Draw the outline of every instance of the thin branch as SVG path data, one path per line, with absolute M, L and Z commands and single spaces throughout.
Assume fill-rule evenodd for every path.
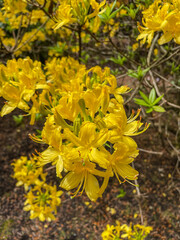
M 159 34 L 157 34 L 153 40 L 153 41 L 149 50 L 147 58 L 147 65 L 150 66 L 150 62 L 152 54 L 152 53 L 154 49 L 155 44 L 159 36 Z
M 158 96 L 160 97 L 162 94 L 161 94 L 157 85 L 155 79 L 151 70 L 149 70 L 150 75 L 153 83 L 153 85 L 156 91 Z M 163 97 L 162 99 L 163 101 L 163 105 L 164 103 L 168 104 L 168 105 L 178 109 L 180 109 L 180 106 L 175 104 L 168 101 Z
M 162 76 L 158 73 L 153 71 L 153 73 L 163 80 L 174 86 L 175 88 L 180 89 L 180 87 L 169 81 L 168 80 L 168 79 Z
M 177 155 L 177 159 L 175 167 L 173 172 L 172 175 L 175 173 L 176 170 L 179 175 L 180 173 L 180 172 L 178 168 L 179 168 L 180 162 L 180 150 L 179 150 L 176 148 L 174 146 L 168 137 L 167 136 L 167 140 L 169 144 L 176 154 Z
M 150 154 L 161 155 L 163 154 L 163 152 L 159 152 L 148 150 L 143 149 L 139 148 L 138 148 L 140 151 L 145 152 Z
M 48 18 L 35 32 L 35 33 L 30 36 L 26 41 L 21 44 L 21 46 L 20 46 L 13 51 L 14 53 L 18 51 L 20 49 L 27 44 L 28 44 L 29 40 L 30 42 L 31 40 L 41 29 L 42 28 L 44 27 L 49 20 Z
M 119 54 L 126 58 L 127 60 L 135 64 L 136 65 L 142 65 L 133 60 L 128 57 L 120 51 L 120 50 L 114 43 L 110 36 L 110 34 L 108 37 L 110 42 L 115 49 L 119 52 Z
M 153 63 L 149 66 L 150 69 L 159 65 L 163 63 L 164 62 L 168 61 L 170 59 L 180 51 L 180 46 L 178 47 L 177 47 L 175 52 L 173 53 L 168 57 L 164 59 L 164 56 L 165 58 L 168 53 L 167 51 L 160 59 L 159 59 Z
M 126 100 L 124 104 L 126 105 L 127 103 L 131 101 L 138 91 L 140 86 L 140 85 L 139 81 L 138 84 L 133 92 L 130 97 Z
M 79 54 L 78 59 L 79 57 L 79 62 L 81 62 L 81 58 L 82 48 L 82 40 L 81 35 L 82 27 L 80 24 L 78 27 L 78 36 L 79 50 Z
M 137 196 L 138 194 L 137 202 L 138 200 L 139 209 L 141 220 L 141 224 L 143 225 L 144 224 L 143 215 L 141 204 L 140 198 L 142 195 L 138 186 L 139 185 L 137 179 L 133 180 L 135 181 Z M 134 163 L 133 161 L 132 163 L 132 167 L 135 168 Z

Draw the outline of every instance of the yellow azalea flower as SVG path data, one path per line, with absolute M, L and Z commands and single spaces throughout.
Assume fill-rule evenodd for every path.
M 34 184 L 39 185 L 43 182 L 38 179 L 40 178 L 44 181 L 45 181 L 47 173 L 43 173 L 43 169 L 42 168 L 38 166 L 38 159 L 36 158 L 31 158 L 30 160 L 26 157 L 22 156 L 22 157 L 18 159 L 13 163 L 12 164 L 14 168 L 14 173 L 13 178 L 16 178 L 17 180 L 16 186 L 20 186 L 24 185 L 25 190 L 27 191 L 30 185 Z
M 88 108 L 88 112 L 92 119 L 94 119 L 95 115 L 95 113 L 99 110 L 101 102 L 102 102 L 102 95 L 96 94 L 96 92 L 90 89 L 88 89 L 88 90 L 84 92 L 83 96 L 83 100 L 84 98 L 86 108 Z
M 49 145 L 58 151 L 59 150 L 61 150 L 62 144 L 62 140 L 61 129 L 63 129 L 59 126 L 55 125 L 54 115 L 48 115 L 48 116 L 44 125 L 42 132 L 42 141 Z
M 60 205 L 61 201 L 59 197 L 62 195 L 62 191 L 57 191 L 56 186 L 52 186 L 47 184 L 43 184 L 42 186 L 36 186 L 30 190 L 26 196 L 27 199 L 24 204 L 25 205 L 24 210 L 26 211 L 30 211 L 30 218 L 33 219 L 37 217 L 38 217 L 40 221 L 44 221 L 46 220 L 48 221 L 55 220 L 55 216 L 53 215 L 57 213 L 56 207 Z
M 69 191 L 70 190 L 76 188 L 77 188 L 76 192 L 72 194 L 74 195 L 72 196 L 76 196 L 79 191 L 81 191 L 80 195 L 81 194 L 82 194 L 84 190 L 91 201 L 96 201 L 97 198 L 101 196 L 99 193 L 100 187 L 99 189 L 99 184 L 97 178 L 92 174 L 95 174 L 100 176 L 104 175 L 101 172 L 101 171 L 96 170 L 95 167 L 96 165 L 90 162 L 85 160 L 81 160 L 81 158 L 79 158 L 78 162 L 77 162 L 73 164 L 72 171 L 67 174 L 63 179 L 60 184 L 60 188 L 61 187 Z
M 81 125 L 80 130 L 78 136 L 77 136 L 68 129 L 64 129 L 64 134 L 67 139 L 68 140 L 72 143 L 83 156 L 90 153 L 91 152 L 93 148 L 101 147 L 108 139 L 108 130 L 106 129 L 101 129 L 98 133 L 96 124 L 86 121 Z
M 24 88 L 20 88 L 18 89 L 17 87 L 10 85 L 7 83 L 6 85 L 5 83 L 1 90 L 3 98 L 5 98 L 8 102 L 7 101 L 1 110 L 1 117 L 2 117 L 7 114 L 11 112 L 17 107 L 23 110 L 27 111 L 29 108 L 29 107 L 26 102 L 22 99 L 22 95 L 24 94 L 23 89 Z
M 74 15 L 76 18 L 78 22 L 81 26 L 84 25 L 84 24 L 87 20 L 87 16 L 90 6 L 90 1 L 84 0 L 71 0 L 70 2 Z
M 71 6 L 65 3 L 61 3 L 56 11 L 55 20 L 56 21 L 58 22 L 53 26 L 54 30 L 58 30 L 56 29 L 60 28 L 65 25 L 73 23 L 77 20 L 76 19 L 72 17 L 72 10 Z
M 103 184 L 102 185 L 99 193 L 102 194 L 107 186 L 109 179 L 109 177 L 113 177 L 114 173 L 120 183 L 122 183 L 121 179 L 120 181 L 120 177 L 125 181 L 138 179 L 137 178 L 138 175 L 138 171 L 137 171 L 129 165 L 134 159 L 138 154 L 137 146 L 134 140 L 130 138 L 126 138 L 123 142 L 119 142 L 113 145 L 114 152 L 112 154 L 104 148 L 100 148 L 100 150 L 95 149 L 95 151 L 93 148 L 91 155 L 91 160 L 96 162 L 103 168 L 107 169 Z
M 117 224 L 116 226 L 107 224 L 106 227 L 106 231 L 105 229 L 101 235 L 103 240 L 110 240 L 121 239 L 119 238 L 122 230 L 122 227 L 121 227 L 119 222 L 117 220 Z
M 67 119 L 71 121 L 74 121 L 78 114 L 79 113 L 81 112 L 80 106 L 79 106 L 78 102 L 81 98 L 81 95 L 77 93 L 70 93 L 72 94 L 67 94 L 67 95 L 62 97 L 59 101 L 58 107 L 57 105 L 54 110 L 53 108 L 52 111 L 56 113 L 57 113 L 63 117 L 61 118 Z
M 132 240 L 133 239 L 137 239 L 141 240 L 145 239 L 148 234 L 152 231 L 152 228 L 148 226 L 144 226 L 139 224 L 132 226 L 132 224 L 131 223 L 129 227 L 127 224 L 119 225 L 121 224 L 117 221 L 116 220 L 116 225 L 111 225 L 107 224 L 106 227 L 106 228 L 101 235 L 103 239 L 104 240 L 113 240 L 117 239 L 121 240 L 124 239 L 128 239 Z
M 64 167 L 63 160 L 64 151 L 58 151 L 51 147 L 50 147 L 41 153 L 40 154 L 40 164 L 43 165 L 44 165 L 48 163 L 52 163 L 52 165 L 56 165 L 56 173 L 57 177 L 62 177 L 61 172 L 62 172 Z
M 149 125 L 146 124 L 143 130 L 139 131 L 139 130 L 143 124 L 140 120 L 138 122 L 136 119 L 139 115 L 140 114 L 140 110 L 138 110 L 138 112 L 134 117 L 134 111 L 132 114 L 128 119 L 125 112 L 125 111 L 122 105 L 118 104 L 115 105 L 119 108 L 117 109 L 113 109 L 114 113 L 110 113 L 108 114 L 104 117 L 104 121 L 107 127 L 107 128 L 112 129 L 108 132 L 110 132 L 110 140 L 111 142 L 115 142 L 119 140 L 117 139 L 122 139 L 123 136 L 133 136 L 138 135 L 145 131 L 146 131 L 149 126 Z
M 29 102 L 35 93 L 36 90 L 39 89 L 46 88 L 45 77 L 42 71 L 41 67 L 41 63 L 37 61 L 33 62 L 30 58 L 25 58 L 27 59 L 9 60 L 6 65 L 8 66 L 0 65 L 0 95 L 8 102 L 4 106 L 1 111 L 1 117 L 11 112 L 17 107 L 25 111 L 29 110 L 28 102 Z
M 92 18 L 98 15 L 101 8 L 102 7 L 105 5 L 106 1 L 107 0 L 104 0 L 100 3 L 96 2 L 96 0 L 90 0 L 91 7 L 93 8 L 94 12 L 88 15 L 88 18 Z
M 179 39 L 180 31 L 180 10 L 179 6 L 176 1 L 172 1 L 168 2 L 167 1 L 155 0 L 154 3 L 149 6 L 149 8 L 143 11 L 143 18 L 142 22 L 145 27 L 143 27 L 139 25 L 138 28 L 140 32 L 140 34 L 137 39 L 138 40 L 143 40 L 141 41 L 143 44 L 147 41 L 149 45 L 151 44 L 154 34 L 157 31 L 163 31 L 163 34 L 157 43 L 162 44 L 169 42 L 174 38 L 174 41 L 178 44 L 180 44 L 180 37 Z

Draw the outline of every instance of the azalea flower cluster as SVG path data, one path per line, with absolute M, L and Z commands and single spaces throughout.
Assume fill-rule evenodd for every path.
M 56 9 L 55 21 L 57 22 L 54 26 L 55 30 L 65 25 L 70 25 L 68 24 L 76 23 L 80 26 L 85 26 L 83 27 L 88 28 L 88 25 L 95 33 L 99 29 L 100 23 L 100 18 L 98 15 L 100 14 L 101 8 L 105 5 L 106 1 L 106 0 L 101 1 L 101 3 L 99 3 L 95 0 L 68 0 L 64 0 L 60 2 L 60 3 L 57 10 Z
M 57 191 L 57 189 L 56 185 L 52 186 L 48 184 L 43 182 L 42 184 L 37 185 L 30 189 L 31 190 L 27 193 L 26 198 L 27 198 L 24 204 L 25 205 L 24 210 L 26 211 L 30 211 L 30 219 L 33 219 L 38 217 L 40 221 L 46 221 L 44 220 L 50 221 L 55 220 L 55 216 L 57 213 L 57 206 L 59 206 L 61 202 L 60 196 L 61 196 L 63 192 L 61 191 Z
M 33 125 L 36 113 L 41 113 L 47 116 L 42 132 L 41 137 L 31 136 L 32 139 L 37 142 L 48 144 L 49 146 L 46 150 L 39 154 L 38 160 L 41 166 L 50 163 L 55 166 L 57 175 L 61 180 L 60 186 L 68 191 L 77 188 L 73 195 L 76 196 L 80 191 L 80 195 L 85 190 L 88 197 L 93 201 L 102 196 L 108 184 L 109 178 L 115 175 L 120 183 L 131 180 L 137 179 L 138 173 L 130 164 L 138 154 L 137 144 L 131 137 L 145 131 L 149 127 L 146 124 L 143 130 L 139 130 L 143 124 L 137 119 L 140 113 L 139 109 L 136 115 L 132 112 L 131 116 L 127 118 L 123 103 L 123 94 L 130 90 L 127 86 L 118 87 L 116 78 L 110 73 L 110 69 L 106 67 L 103 71 L 98 65 L 89 69 L 72 58 L 54 59 L 46 63 L 44 67 L 45 71 L 42 70 L 40 62 L 27 59 L 12 60 L 8 61 L 7 66 L 0 65 L 0 91 L 1 95 L 7 101 L 1 111 L 2 116 L 12 111 L 17 107 L 27 112 L 31 117 L 31 123 Z
M 0 30 L 0 40 L 6 51 L 16 57 L 22 55 L 23 52 L 27 52 L 31 53 L 33 49 L 33 46 L 38 46 L 42 43 L 45 47 L 48 44 L 47 49 L 49 49 L 48 56 L 60 56 L 64 51 L 79 52 L 79 47 L 76 42 L 76 38 L 79 38 L 78 32 L 81 27 L 81 39 L 82 43 L 88 43 L 91 39 L 91 34 L 100 33 L 100 26 L 102 26 L 103 32 L 112 37 L 120 28 L 120 23 L 118 18 L 124 16 L 125 10 L 121 9 L 124 6 L 117 1 L 109 3 L 104 0 L 99 3 L 98 1 L 94 0 L 89 1 L 85 0 L 52 1 L 33 1 L 29 0 L 25 1 L 17 0 L 12 1 L 8 0 L 3 0 L 0 4 L 1 9 L 0 16 L 0 20 L 2 24 L 2 28 Z M 49 41 L 52 35 L 54 36 L 54 45 L 49 48 Z M 108 42 L 107 35 L 104 42 Z M 77 37 L 73 38 L 72 39 L 72 34 Z M 64 42 L 68 42 L 71 44 L 64 44 Z M 50 43 L 52 45 L 52 39 Z
M 15 59 L 7 61 L 6 66 L 0 63 L 0 97 L 2 97 L 7 101 L 1 110 L 1 117 L 11 112 L 16 108 L 22 109 L 24 111 L 29 111 L 32 118 L 31 123 L 33 124 L 35 117 L 36 111 L 32 106 L 31 110 L 28 104 L 30 100 L 35 104 L 35 100 L 37 96 L 36 92 L 38 89 L 42 89 L 47 87 L 46 79 L 41 67 L 41 63 L 37 61 L 33 61 L 30 58 L 22 59 L 15 60 Z
M 36 1 L 8 0 L 3 0 L 0 4 L 1 9 L 0 14 L 0 21 L 2 25 L 0 32 L 0 39 L 2 44 L 9 53 L 13 53 L 15 56 L 19 56 L 24 52 L 31 52 L 34 45 L 36 42 L 36 45 L 43 42 L 44 46 L 46 44 L 45 41 L 48 41 L 50 35 L 54 34 L 58 39 L 59 41 L 72 35 L 72 30 L 64 28 L 57 30 L 55 35 L 53 28 L 54 22 L 47 14 L 49 13 L 51 16 L 50 10 L 52 7 L 52 16 L 54 10 L 58 4 L 58 1 L 48 1 L 40 0 Z M 42 5 L 44 10 L 42 10 Z
M 155 32 L 163 32 L 163 33 L 158 42 L 160 45 L 168 42 L 174 39 L 174 41 L 178 44 L 180 44 L 180 4 L 179 0 L 155 0 L 149 7 L 149 8 L 143 11 L 143 17 L 142 21 L 144 26 L 138 26 L 139 32 L 140 30 L 140 34 L 137 39 L 137 40 L 141 40 L 142 45 L 143 44 L 147 41 L 148 45 L 150 45 L 154 36 Z
M 16 160 L 12 164 L 14 168 L 14 173 L 13 178 L 17 179 L 16 186 L 24 185 L 25 191 L 27 192 L 24 210 L 26 211 L 30 211 L 30 218 L 32 219 L 38 217 L 40 221 L 46 221 L 44 220 L 50 221 L 55 219 L 54 213 L 55 215 L 57 212 L 57 206 L 59 206 L 61 202 L 60 196 L 62 195 L 62 191 L 57 191 L 56 185 L 52 186 L 46 183 L 46 177 L 47 173 L 43 173 L 43 168 L 39 166 L 39 162 L 37 157 L 33 157 L 29 159 L 25 155 Z
M 107 224 L 106 229 L 101 235 L 103 240 L 119 240 L 123 239 L 136 240 L 141 240 L 145 239 L 152 230 L 152 227 L 148 226 L 141 225 L 137 224 L 133 226 L 132 225 L 132 224 L 129 226 L 125 224 L 121 225 L 120 225 L 119 221 L 116 221 L 116 226 Z

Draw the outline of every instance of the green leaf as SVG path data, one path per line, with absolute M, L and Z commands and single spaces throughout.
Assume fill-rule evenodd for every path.
M 111 8 L 111 12 L 112 12 L 116 4 L 117 0 L 115 0 Z
M 164 94 L 162 95 L 156 99 L 153 103 L 153 105 L 155 105 L 163 98 Z
M 23 115 L 17 115 L 19 116 L 13 115 L 13 120 L 15 121 L 16 125 L 20 125 L 22 123 L 23 119 Z
M 139 91 L 139 93 L 141 96 L 145 101 L 147 103 L 150 105 L 150 102 L 147 96 L 141 91 Z
M 156 92 L 154 88 L 153 88 L 150 93 L 149 96 L 149 101 L 152 105 L 153 104 L 156 98 Z
M 120 189 L 120 193 L 115 197 L 120 198 L 121 198 L 125 196 L 126 194 L 126 192 L 122 189 Z
M 110 16 L 110 18 L 114 18 L 118 12 L 122 9 L 124 5 L 121 5 L 121 7 L 113 12 Z
M 153 106 L 153 110 L 157 112 L 165 112 L 165 109 L 163 107 L 159 106 Z
M 144 101 L 145 100 L 134 98 L 134 100 L 136 104 L 148 107 L 149 107 L 151 106 Z
M 148 108 L 146 111 L 146 113 L 149 113 L 153 111 L 153 108 Z

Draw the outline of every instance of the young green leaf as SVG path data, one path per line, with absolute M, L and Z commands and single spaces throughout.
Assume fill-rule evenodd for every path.
M 153 106 L 153 110 L 157 112 L 165 112 L 165 109 L 163 107 L 159 106 Z
M 146 113 L 149 113 L 153 111 L 153 108 L 148 108 L 146 111 Z
M 120 192 L 117 196 L 117 198 L 123 198 L 126 194 L 126 192 L 122 189 L 120 189 Z
M 156 92 L 154 88 L 153 88 L 150 93 L 149 96 L 149 102 L 154 105 L 155 104 L 153 104 L 156 98 Z
M 141 96 L 145 101 L 147 103 L 150 105 L 150 102 L 147 96 L 141 91 L 139 91 L 139 93 Z
M 148 107 L 149 107 L 151 106 L 142 99 L 140 99 L 134 98 L 134 100 L 136 104 Z
M 153 103 L 153 105 L 155 105 L 163 98 L 164 94 L 161 95 L 161 96 L 156 99 Z

